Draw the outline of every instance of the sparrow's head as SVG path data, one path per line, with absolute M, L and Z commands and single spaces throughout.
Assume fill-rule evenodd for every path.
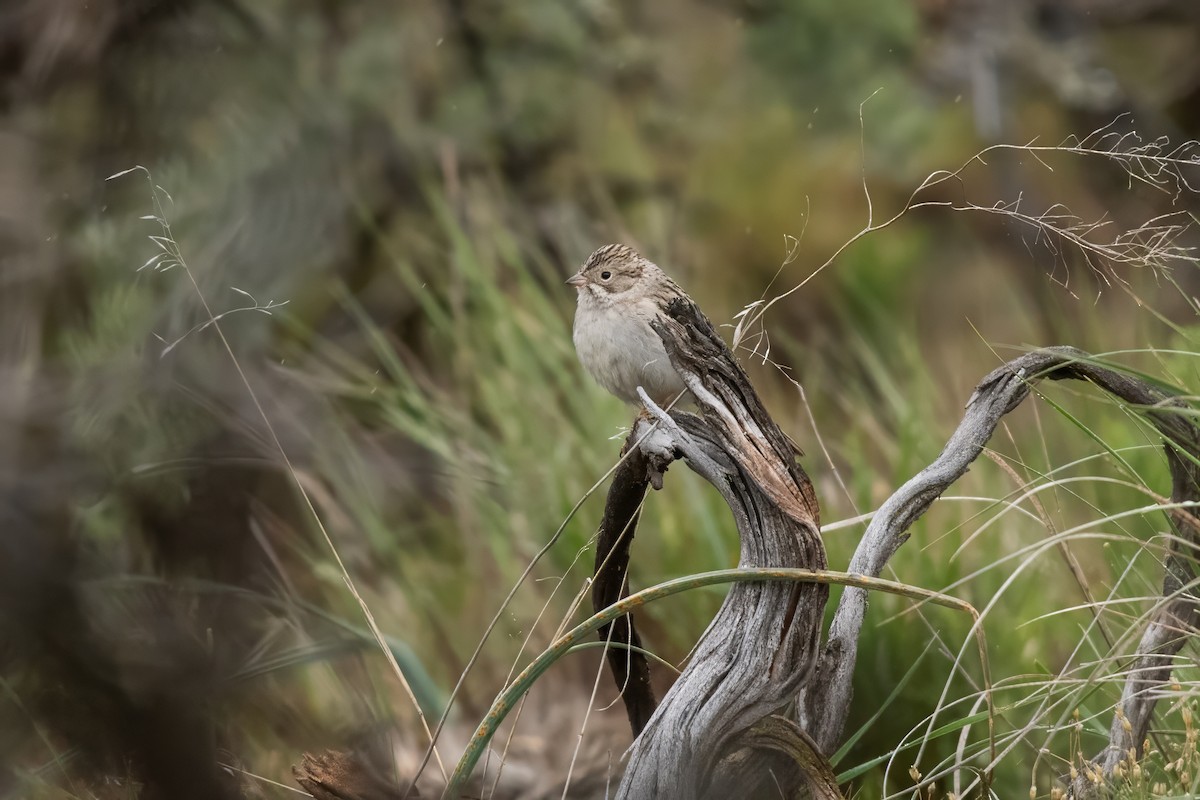
M 630 247 L 620 244 L 610 244 L 596 250 L 577 273 L 567 280 L 567 284 L 576 287 L 582 296 L 585 292 L 598 299 L 619 295 L 635 290 L 645 282 L 654 280 L 656 276 L 662 274 L 658 268 Z

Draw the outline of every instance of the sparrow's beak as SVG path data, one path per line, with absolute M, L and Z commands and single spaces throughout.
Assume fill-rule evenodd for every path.
M 582 272 L 578 272 L 566 281 L 566 284 L 574 287 L 578 289 L 586 285 L 587 281 L 586 277 L 582 273 Z

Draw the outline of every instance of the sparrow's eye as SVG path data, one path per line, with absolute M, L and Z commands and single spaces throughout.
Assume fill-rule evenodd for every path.
M 602 280 L 607 281 L 611 278 L 611 271 L 603 271 L 600 276 Z

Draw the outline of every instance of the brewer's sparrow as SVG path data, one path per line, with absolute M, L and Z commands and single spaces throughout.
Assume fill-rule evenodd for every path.
M 680 287 L 657 266 L 628 246 L 613 243 L 598 249 L 587 259 L 584 266 L 566 282 L 577 289 L 578 301 L 574 322 L 573 339 L 580 361 L 596 381 L 617 397 L 629 403 L 638 404 L 637 386 L 641 386 L 655 403 L 665 407 L 686 391 L 683 381 L 671 364 L 659 335 L 650 327 L 650 321 L 665 314 L 667 304 L 673 299 L 686 296 Z

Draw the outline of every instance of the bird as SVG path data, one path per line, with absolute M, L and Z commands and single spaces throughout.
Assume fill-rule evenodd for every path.
M 661 326 L 680 306 L 688 309 L 693 322 L 681 330 L 690 345 L 699 345 L 701 338 L 711 363 L 706 368 L 736 382 L 745 400 L 752 400 L 748 413 L 759 418 L 756 430 L 730 434 L 742 441 L 738 451 L 754 454 L 772 450 L 788 474 L 778 473 L 774 465 L 750 472 L 771 498 L 796 519 L 807 520 L 815 505 L 810 482 L 795 460 L 804 452 L 769 416 L 734 355 L 693 300 L 662 269 L 625 244 L 611 244 L 598 248 L 566 283 L 577 289 L 577 305 L 573 327 L 573 339 L 580 362 L 597 383 L 625 402 L 640 407 L 639 386 L 659 409 L 697 404 L 680 373 L 674 368 L 653 322 Z M 721 400 L 707 390 L 708 403 Z M 662 488 L 660 474 L 654 488 Z M 642 416 L 651 409 L 642 408 Z
M 573 340 L 580 362 L 597 383 L 621 400 L 633 405 L 642 404 L 637 392 L 639 385 L 659 407 L 688 400 L 687 388 L 682 378 L 672 365 L 660 337 L 651 326 L 651 321 L 666 315 L 668 304 L 679 298 L 688 299 L 681 287 L 656 265 L 627 245 L 611 244 L 595 249 L 580 270 L 565 282 L 577 289 L 577 304 L 573 328 Z

